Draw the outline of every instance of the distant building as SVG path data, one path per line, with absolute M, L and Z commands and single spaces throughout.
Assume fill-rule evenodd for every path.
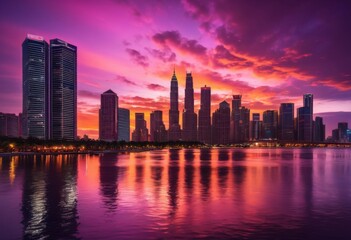
M 232 102 L 231 118 L 230 127 L 230 136 L 231 142 L 239 142 L 241 141 L 240 130 L 240 115 L 241 101 L 242 95 L 233 95 Z
M 278 123 L 279 128 L 278 132 L 279 138 L 280 140 L 287 141 L 293 141 L 294 139 L 294 104 L 292 103 L 281 103 L 279 111 L 279 125 Z
M 170 96 L 170 100 L 169 121 L 169 131 L 168 129 L 169 137 L 169 141 L 177 141 L 181 139 L 181 129 L 179 123 L 178 93 L 178 83 L 177 78 L 174 71 L 171 79 Z
M 185 98 L 184 105 L 183 120 L 182 141 L 196 141 L 197 139 L 197 116 L 195 112 L 194 111 L 194 98 L 193 79 L 191 73 L 186 73 L 186 77 Z
M 22 98 L 23 100 L 22 108 L 23 118 L 22 133 L 24 137 L 32 137 L 42 139 L 47 139 L 49 135 L 49 94 L 49 55 L 48 44 L 42 37 L 28 34 L 22 45 L 22 62 L 23 80 L 22 89 L 23 94 Z
M 101 94 L 101 103 L 99 113 L 99 139 L 105 141 L 117 141 L 118 139 L 118 95 L 111 90 L 109 90 Z
M 323 123 L 323 118 L 321 117 L 316 117 L 314 122 L 313 123 L 313 141 L 316 142 L 324 142 L 325 140 L 325 125 Z
M 150 141 L 153 142 L 163 142 L 167 141 L 167 134 L 164 123 L 163 122 L 162 111 L 158 110 L 154 111 L 150 114 Z
M 311 94 L 304 94 L 303 99 L 303 107 L 298 108 L 297 115 L 297 137 L 298 141 L 311 142 L 313 141 L 313 95 Z
M 239 127 L 239 142 L 245 142 L 249 141 L 250 135 L 250 109 L 247 108 L 243 106 L 239 109 L 240 114 Z
M 224 101 L 219 104 L 219 109 L 218 109 L 213 113 L 212 118 L 212 144 L 229 144 L 230 142 L 230 108 L 229 104 L 225 101 Z
M 19 137 L 19 118 L 15 114 L 3 113 L 0 112 L 0 136 L 15 137 Z
M 263 138 L 266 139 L 277 139 L 278 120 L 278 112 L 275 110 L 268 110 L 263 112 Z
M 118 132 L 118 141 L 124 141 L 129 142 L 130 140 L 130 113 L 129 109 L 122 108 L 118 108 L 118 122 L 117 120 L 118 129 L 117 134 Z
M 250 133 L 251 131 L 250 139 L 253 140 L 258 140 L 262 138 L 262 121 L 260 121 L 260 114 L 258 113 L 253 113 L 252 115 L 251 128 Z
M 50 72 L 51 76 L 50 81 L 50 119 L 51 117 L 50 126 L 50 135 L 51 139 L 58 139 L 75 140 L 77 136 L 77 47 L 59 39 L 50 40 Z
M 132 141 L 137 142 L 143 142 L 148 141 L 148 130 L 146 126 L 146 122 L 144 118 L 144 113 L 135 113 L 135 129 L 132 134 Z
M 198 141 L 209 144 L 211 143 L 211 88 L 206 86 L 205 87 L 201 87 L 201 100 L 199 112 L 198 137 Z
M 346 122 L 339 122 L 338 125 L 338 139 L 339 137 L 338 141 L 341 142 L 348 142 L 348 137 L 347 133 L 348 127 L 348 123 Z

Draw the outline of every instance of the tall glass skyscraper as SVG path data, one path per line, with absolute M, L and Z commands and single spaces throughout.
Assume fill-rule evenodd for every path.
M 289 141 L 295 140 L 294 139 L 294 103 L 281 103 L 279 111 L 279 132 L 278 130 L 279 138 L 280 140 Z
M 48 89 L 49 83 L 48 68 L 49 64 L 48 57 L 48 45 L 46 41 L 44 41 L 43 37 L 28 34 L 22 45 L 22 60 L 23 82 L 22 88 L 23 90 L 23 103 L 22 107 L 23 117 L 23 125 L 22 133 L 24 137 L 33 137 L 41 139 L 47 139 L 49 131 L 48 130 L 49 113 L 48 106 L 49 108 L 48 99 Z
M 211 142 L 211 88 L 205 85 L 205 87 L 201 87 L 201 104 L 199 112 L 199 118 L 198 116 L 199 121 L 198 128 L 198 141 L 210 144 Z
M 169 141 L 176 141 L 180 140 L 181 136 L 181 131 L 179 123 L 179 119 L 178 98 L 178 83 L 175 71 L 173 71 L 173 74 L 171 79 L 170 94 L 170 100 L 169 121 Z
M 122 108 L 118 108 L 118 141 L 124 141 L 129 142 L 130 140 L 130 113 L 129 109 Z
M 61 139 L 74 140 L 77 135 L 77 47 L 64 41 L 58 39 L 50 40 L 50 72 L 51 76 L 50 83 L 50 101 L 50 119 L 51 117 L 50 126 L 50 137 L 53 139 Z
M 297 114 L 298 134 L 298 139 L 299 141 L 312 142 L 313 140 L 313 95 L 311 94 L 304 94 L 303 97 L 303 107 L 298 108 Z
M 186 73 L 186 79 L 185 98 L 184 105 L 183 120 L 183 124 L 182 139 L 185 141 L 196 141 L 197 139 L 197 116 L 195 112 L 194 111 L 194 95 L 193 82 L 193 78 L 191 73 Z

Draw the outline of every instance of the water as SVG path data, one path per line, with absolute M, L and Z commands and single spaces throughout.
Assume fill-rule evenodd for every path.
M 54 156 L 34 155 L 10 157 L 0 157 L 0 239 L 152 239 L 196 238 L 205 239 L 351 239 L 351 151 L 346 149 L 186 149 L 184 150 L 160 150 L 148 152 L 94 155 L 62 155 Z

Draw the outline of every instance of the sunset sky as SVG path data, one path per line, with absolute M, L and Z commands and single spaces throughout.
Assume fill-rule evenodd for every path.
M 24 1 L 13 0 L 0 2 L 0 112 L 19 114 L 22 108 L 22 43 L 28 33 L 42 36 L 47 41 L 56 37 L 78 46 L 78 135 L 87 134 L 95 139 L 98 134 L 98 111 L 100 103 L 100 94 L 109 89 L 115 91 L 119 98 L 119 106 L 131 109 L 131 131 L 134 127 L 134 112 L 144 112 L 149 123 L 149 113 L 154 110 L 163 110 L 165 124 L 168 128 L 169 91 L 170 81 L 174 66 L 179 81 L 180 111 L 183 111 L 184 84 L 186 71 L 191 71 L 194 79 L 195 101 L 196 113 L 199 108 L 200 87 L 206 85 L 212 88 L 212 110 L 216 109 L 220 101 L 230 100 L 232 94 L 243 94 L 243 105 L 250 108 L 252 113 L 272 109 L 278 109 L 281 102 L 295 102 L 295 108 L 302 106 L 302 94 L 307 93 L 314 93 L 314 115 L 323 116 L 327 126 L 327 136 L 340 120 L 351 123 L 351 2 L 346 0 L 330 1 L 259 1 L 249 1 L 219 0 L 213 1 L 187 0 L 181 1 L 167 0 L 130 1 L 126 0 L 105 1 L 48 1 L 42 0 Z

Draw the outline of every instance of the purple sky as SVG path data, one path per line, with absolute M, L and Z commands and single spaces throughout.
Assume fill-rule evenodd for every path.
M 324 117 L 327 124 L 327 135 L 341 121 L 351 122 L 351 1 L 240 1 L 228 0 L 206 1 L 197 0 L 169 1 L 122 1 L 21 1 L 13 0 L 0 2 L 0 27 L 2 32 L 0 54 L 0 111 L 19 113 L 21 109 L 22 89 L 21 45 L 27 33 L 43 36 L 48 41 L 53 38 L 59 38 L 78 46 L 78 135 L 88 134 L 92 137 L 97 137 L 99 99 L 102 92 L 111 89 L 118 94 L 120 106 L 130 108 L 134 120 L 134 112 L 144 111 L 148 121 L 151 110 L 160 109 L 164 111 L 164 121 L 168 126 L 169 84 L 174 65 L 179 81 L 181 102 L 184 95 L 185 72 L 189 71 L 193 72 L 195 92 L 195 107 L 197 112 L 199 105 L 199 97 L 200 87 L 206 85 L 211 86 L 213 95 L 212 101 L 214 110 L 220 101 L 229 100 L 232 94 L 243 94 L 243 104 L 251 109 L 251 113 L 278 108 L 281 102 L 294 102 L 296 108 L 302 106 L 302 94 L 307 93 L 314 93 L 314 109 L 316 114 Z

